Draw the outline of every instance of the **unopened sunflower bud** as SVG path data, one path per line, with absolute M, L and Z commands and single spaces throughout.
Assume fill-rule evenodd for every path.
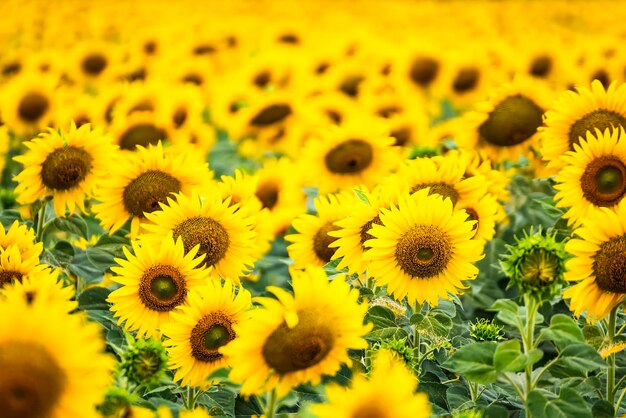
M 133 341 L 126 352 L 124 353 L 120 367 L 130 381 L 139 385 L 149 387 L 159 382 L 160 379 L 164 377 L 165 370 L 167 370 L 167 364 L 168 358 L 164 347 L 157 341 L 153 339 L 138 339 Z

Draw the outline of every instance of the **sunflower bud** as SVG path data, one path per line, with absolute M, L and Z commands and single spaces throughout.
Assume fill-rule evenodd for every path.
M 498 341 L 503 339 L 503 332 L 502 334 L 503 327 L 496 324 L 484 318 L 479 318 L 475 323 L 469 322 L 470 331 L 470 335 L 474 340 L 479 341 Z
M 130 409 L 135 400 L 135 397 L 122 388 L 113 387 L 108 389 L 105 394 L 103 403 L 97 406 L 97 409 L 104 418 L 115 418 L 127 416 Z
M 164 347 L 157 341 L 153 339 L 138 339 L 131 342 L 130 346 L 124 354 L 122 360 L 120 367 L 130 381 L 142 386 L 149 387 L 159 382 L 163 378 L 167 365 L 168 358 Z
M 418 360 L 415 355 L 413 349 L 408 346 L 406 338 L 400 339 L 391 338 L 376 343 L 368 352 L 367 357 L 372 360 L 374 360 L 380 352 L 384 350 L 390 352 L 392 356 L 404 362 L 408 369 L 415 373 L 418 373 Z
M 556 240 L 555 233 L 543 235 L 541 229 L 535 233 L 531 229 L 530 233 L 524 233 L 524 237 L 520 239 L 516 238 L 516 245 L 508 246 L 509 254 L 505 255 L 500 264 L 504 272 L 511 280 L 510 285 L 516 284 L 522 293 L 532 295 L 544 301 L 559 293 L 564 282 L 563 276 L 567 255 L 564 248 L 564 242 Z
M 463 409 L 465 410 L 455 411 L 451 414 L 453 418 L 484 418 L 484 412 L 478 409 Z

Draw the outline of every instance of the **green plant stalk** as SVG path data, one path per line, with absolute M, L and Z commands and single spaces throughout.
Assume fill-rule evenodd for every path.
M 273 418 L 275 417 L 276 401 L 277 400 L 276 389 L 273 389 L 270 395 L 265 412 L 265 417 L 268 418 Z
M 615 370 L 616 366 L 615 359 L 615 353 L 608 355 L 607 362 L 608 366 L 607 375 L 607 387 L 606 398 L 609 403 L 614 405 L 615 397 Z M 618 305 L 614 308 L 612 310 L 609 316 L 607 327 L 607 332 L 609 341 L 609 345 L 613 344 L 615 335 L 616 325 L 616 321 Z
M 186 409 L 191 411 L 194 410 L 197 398 L 200 393 L 199 391 L 196 391 L 196 388 L 189 385 L 187 387 L 186 393 L 186 397 L 184 393 L 183 396 L 183 403 Z
M 479 386 L 478 383 L 473 383 L 475 382 L 468 381 L 468 385 L 470 394 L 470 398 L 472 402 L 476 403 L 476 402 L 478 398 L 478 390 Z
M 533 348 L 534 344 L 535 316 L 537 312 L 539 305 L 532 296 L 524 295 L 524 302 L 526 306 L 527 314 L 527 320 L 524 329 L 521 330 L 524 354 L 528 354 Z M 526 397 L 533 388 L 532 373 L 533 366 L 530 364 L 525 367 L 526 382 L 525 393 Z
M 421 354 L 421 344 L 420 337 L 419 333 L 418 333 L 415 325 L 412 325 L 413 335 L 413 347 L 418 349 L 418 354 L 422 355 Z M 423 306 L 416 301 L 415 302 L 412 308 L 413 312 L 413 315 L 418 313 L 421 312 L 422 307 Z
M 45 213 L 47 202 L 44 201 L 39 209 L 37 214 L 36 233 L 36 238 L 37 242 L 42 242 Z

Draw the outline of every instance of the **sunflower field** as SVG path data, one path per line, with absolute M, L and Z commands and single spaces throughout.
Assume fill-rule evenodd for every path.
M 625 1 L 456 0 L 294 0 L 168 1 L 4 0 L 0 2 L 0 298 L 0 418 L 204 418 L 208 417 L 397 418 L 602 418 L 626 416 L 626 14 Z

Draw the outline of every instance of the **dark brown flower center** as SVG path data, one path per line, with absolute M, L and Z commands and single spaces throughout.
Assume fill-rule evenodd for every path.
M 264 70 L 257 74 L 253 79 L 253 84 L 259 88 L 265 88 L 271 82 L 272 78 L 271 74 L 268 70 Z
M 159 203 L 166 203 L 166 198 L 174 193 L 180 192 L 181 186 L 181 182 L 170 174 L 155 170 L 150 170 L 140 175 L 129 183 L 124 190 L 123 195 L 123 202 L 126 210 L 134 216 L 143 217 L 145 213 L 149 213 L 161 209 Z
M 138 145 L 145 147 L 149 145 L 155 145 L 160 141 L 168 139 L 167 133 L 163 130 L 150 123 L 141 123 L 130 127 L 119 137 L 119 145 L 121 149 L 134 151 Z
M 219 311 L 210 313 L 201 318 L 192 330 L 190 338 L 190 342 L 192 350 L 192 356 L 196 359 L 203 362 L 214 362 L 221 359 L 223 355 L 217 351 L 222 346 L 235 339 L 236 335 L 232 328 L 232 319 L 227 315 Z
M 339 174 L 349 174 L 358 173 L 366 169 L 371 163 L 373 159 L 373 150 L 371 144 L 359 139 L 349 139 L 337 145 L 328 152 L 325 157 L 325 164 L 329 171 Z
M 472 90 L 477 86 L 480 79 L 480 73 L 478 69 L 473 67 L 466 67 L 459 70 L 456 76 L 453 81 L 452 88 L 457 93 L 465 93 Z
M 107 61 L 105 57 L 100 54 L 94 53 L 96 54 L 91 54 L 85 57 L 82 62 L 82 68 L 84 72 L 92 76 L 97 76 L 105 69 L 107 65 Z
M 257 189 L 255 193 L 256 197 L 262 202 L 263 208 L 267 208 L 271 210 L 276 204 L 279 198 L 279 189 L 278 185 L 274 182 L 267 181 L 257 186 Z
M 405 146 L 411 142 L 412 132 L 411 128 L 407 126 L 395 129 L 390 132 L 390 136 L 395 139 L 394 146 Z
M 360 406 L 353 414 L 351 418 L 389 418 L 387 412 L 381 408 L 382 406 L 372 402 L 366 403 Z
M 0 288 L 5 287 L 3 286 L 16 282 L 14 281 L 21 282 L 23 277 L 23 274 L 20 272 L 9 270 L 3 270 L 1 271 L 0 272 Z
M 50 103 L 47 97 L 39 93 L 34 92 L 26 95 L 22 98 L 18 106 L 18 114 L 21 119 L 29 123 L 34 123 L 41 119 L 48 109 L 49 109 Z
M 378 225 L 382 225 L 379 215 L 376 215 L 375 217 L 363 225 L 360 232 L 360 242 L 364 250 L 365 249 L 367 248 L 363 245 L 366 241 L 371 239 L 375 239 L 376 238 L 369 233 L 369 232 L 374 224 Z
M 185 122 L 187 119 L 187 109 L 183 108 L 178 108 L 174 113 L 172 117 L 172 119 L 176 128 L 180 128 Z
M 285 322 L 271 333 L 263 345 L 262 353 L 266 363 L 280 375 L 306 369 L 320 363 L 332 349 L 335 337 L 329 328 L 330 324 L 324 321 L 323 315 L 313 311 L 300 311 L 298 315 L 298 324 L 290 329 Z
M 533 136 L 542 124 L 542 119 L 543 111 L 535 102 L 528 98 L 518 94 L 514 96 L 509 96 L 496 105 L 494 109 L 489 115 L 486 121 L 479 127 L 478 131 L 482 139 L 495 146 L 513 146 L 521 143 Z
M 333 243 L 337 238 L 328 235 L 328 232 L 334 231 L 340 229 L 331 222 L 327 222 L 327 223 L 320 227 L 316 233 L 313 238 L 313 247 L 314 251 L 319 258 L 321 260 L 325 263 L 331 262 L 331 258 L 334 254 L 337 248 L 329 248 L 329 245 Z
M 402 113 L 402 109 L 400 106 L 394 105 L 387 105 L 389 106 L 384 106 L 378 109 L 376 113 L 381 117 L 386 118 L 390 118 L 398 114 Z
M 43 347 L 38 344 L 13 341 L 9 341 L 0 345 L 0 393 L 0 410 L 3 418 L 46 418 L 52 415 L 62 395 L 66 385 L 66 375 L 49 352 Z
M 398 241 L 396 248 L 396 260 L 403 271 L 411 276 L 421 278 L 428 278 L 436 276 L 444 271 L 451 257 L 452 249 L 447 235 L 437 227 L 429 225 L 416 225 L 407 231 Z
M 10 76 L 19 73 L 21 70 L 21 63 L 17 62 L 11 62 L 4 65 L 1 72 L 3 76 Z
M 455 206 L 460 196 L 458 192 L 453 186 L 442 182 L 434 182 L 432 183 L 425 183 L 416 185 L 411 188 L 411 194 L 423 189 L 429 188 L 429 195 L 437 194 L 445 198 L 449 198 Z
M 81 148 L 70 146 L 66 146 L 57 149 L 50 153 L 43 163 L 41 173 L 41 178 L 43 183 L 47 188 L 62 191 L 72 189 L 82 182 L 91 171 L 93 158 L 88 152 Z
M 146 270 L 141 278 L 139 286 L 139 298 L 146 307 L 152 310 L 162 312 L 167 312 L 172 310 L 184 302 L 187 294 L 186 282 L 179 270 L 169 265 L 157 265 Z
M 466 221 L 470 222 L 473 221 L 477 221 L 473 224 L 472 228 L 472 232 L 478 229 L 479 222 L 479 218 L 478 214 L 475 209 L 471 208 L 465 208 L 463 209 L 467 212 L 468 216 Z
M 607 71 L 603 69 L 598 70 L 592 74 L 591 81 L 596 80 L 598 80 L 606 90 L 609 86 L 611 81 L 611 79 Z
M 568 133 L 570 150 L 574 150 L 574 144 L 579 144 L 580 138 L 586 141 L 586 135 L 588 130 L 595 137 L 597 128 L 601 132 L 603 132 L 607 129 L 610 129 L 622 127 L 626 129 L 626 118 L 622 115 L 614 111 L 603 109 L 597 109 L 585 115 L 572 124 Z
M 621 236 L 615 237 L 601 244 L 599 249 L 595 254 L 592 267 L 596 278 L 595 280 L 599 288 L 607 292 L 620 293 L 626 293 L 626 234 Z
M 607 207 L 613 206 L 620 202 L 626 193 L 626 166 L 619 158 L 611 156 L 603 156 L 596 159 L 589 163 L 582 174 L 580 182 L 584 197 L 590 202 L 596 206 Z
M 192 84 L 197 86 L 201 86 L 202 85 L 204 81 L 201 75 L 193 73 L 192 73 L 185 75 L 182 79 L 183 82 Z
M 439 70 L 439 62 L 433 59 L 426 57 L 422 57 L 413 61 L 409 74 L 412 81 L 420 87 L 426 87 L 434 81 L 438 74 Z
M 252 119 L 250 123 L 251 125 L 259 127 L 263 127 L 277 123 L 282 121 L 290 115 L 291 115 L 292 111 L 291 107 L 289 105 L 281 103 L 282 104 L 274 104 L 266 107 L 258 112 Z
M 365 77 L 361 75 L 353 75 L 344 79 L 341 83 L 339 87 L 339 91 L 350 97 L 354 98 L 358 96 L 359 92 L 359 87 L 361 83 L 365 80 Z
M 543 78 L 548 76 L 552 68 L 552 60 L 548 55 L 542 55 L 537 57 L 532 61 L 529 69 L 529 73 L 533 76 Z
M 182 236 L 185 253 L 187 253 L 197 245 L 200 245 L 198 256 L 205 254 L 204 265 L 209 266 L 217 264 L 225 255 L 229 247 L 230 241 L 229 235 L 223 226 L 213 219 L 206 217 L 195 217 L 187 219 L 175 227 L 173 231 L 174 240 Z

